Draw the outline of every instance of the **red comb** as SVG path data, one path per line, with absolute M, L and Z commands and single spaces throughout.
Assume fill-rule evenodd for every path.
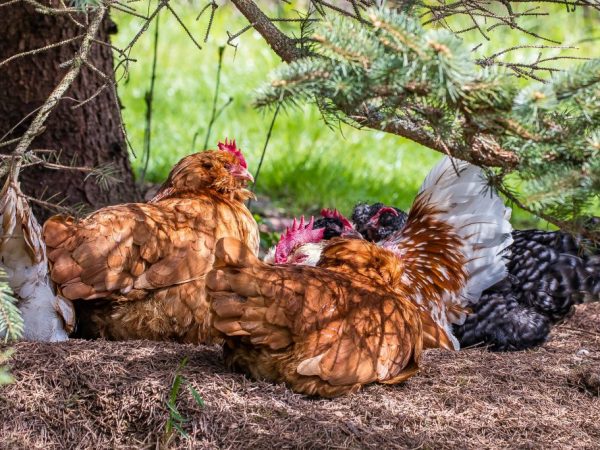
M 218 149 L 220 150 L 229 152 L 235 155 L 237 158 L 241 167 L 247 168 L 247 164 L 245 159 L 240 149 L 237 148 L 235 140 L 230 141 L 226 138 L 224 143 L 222 142 L 218 142 Z
M 324 208 L 326 209 L 322 209 L 320 213 L 322 217 L 327 218 L 332 218 L 339 219 L 342 223 L 345 229 L 346 228 L 354 229 L 354 228 L 351 222 L 336 209 L 328 209 Z
M 286 228 L 285 232 L 281 236 L 275 250 L 275 263 L 281 264 L 286 262 L 289 255 L 298 245 L 309 243 L 317 243 L 324 239 L 325 228 L 313 229 L 314 223 L 314 217 L 311 216 L 310 220 L 306 225 L 305 223 L 304 216 L 302 215 L 299 224 L 295 217 L 291 227 Z

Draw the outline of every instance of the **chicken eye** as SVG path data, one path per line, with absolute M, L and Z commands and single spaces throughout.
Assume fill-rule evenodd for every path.
M 202 167 L 205 169 L 212 169 L 213 166 L 212 163 L 207 161 L 202 163 Z
M 294 257 L 292 263 L 295 264 L 300 264 L 304 262 L 308 259 L 308 255 L 303 254 L 299 254 Z

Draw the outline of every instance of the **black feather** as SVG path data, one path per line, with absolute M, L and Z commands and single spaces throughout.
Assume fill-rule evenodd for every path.
M 357 231 L 367 239 L 374 242 L 378 242 L 386 238 L 394 232 L 404 227 L 408 217 L 406 213 L 398 208 L 393 207 L 399 215 L 395 215 L 389 212 L 385 212 L 379 217 L 378 226 L 371 226 L 368 222 L 381 208 L 387 206 L 381 203 L 376 203 L 372 205 L 362 203 L 355 206 L 352 216 L 352 220 Z
M 324 237 L 327 240 L 336 237 L 340 236 L 344 230 L 344 225 L 341 219 L 338 218 L 322 217 L 315 220 L 314 224 L 313 229 L 325 228 Z

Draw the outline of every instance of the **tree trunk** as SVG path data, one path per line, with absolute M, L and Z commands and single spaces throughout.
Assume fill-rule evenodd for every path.
M 38 199 L 60 202 L 67 206 L 81 205 L 93 209 L 109 204 L 139 200 L 139 195 L 130 166 L 125 138 L 122 132 L 119 105 L 112 87 L 108 86 L 101 93 L 81 107 L 73 109 L 77 102 L 72 99 L 85 100 L 95 94 L 106 80 L 88 67 L 83 67 L 79 76 L 45 123 L 45 130 L 32 144 L 32 149 L 47 149 L 57 151 L 60 164 L 95 167 L 109 163 L 113 163 L 119 183 L 104 191 L 93 177 L 87 177 L 87 173 L 73 170 L 57 170 L 36 166 L 26 167 L 21 174 L 21 187 L 26 194 Z M 22 136 L 36 110 L 45 100 L 67 71 L 59 65 L 73 58 L 81 43 L 80 39 L 36 54 L 15 59 L 0 67 L 0 138 L 26 116 L 31 116 L 14 129 L 3 141 Z M 80 35 L 85 32 L 64 15 L 58 16 L 40 14 L 24 3 L 17 3 L 0 9 L 0 63 L 9 57 L 22 52 L 40 48 Z M 113 64 L 112 51 L 108 46 L 95 43 L 90 51 L 89 62 L 113 80 Z M 116 26 L 108 19 L 102 24 L 96 39 L 109 43 L 109 33 L 116 31 Z M 43 221 L 56 211 L 34 204 L 34 211 L 38 220 Z M 15 144 L 0 148 L 1 153 L 11 153 Z M 85 15 L 80 15 L 77 20 L 85 24 Z M 51 0 L 48 4 L 57 7 L 59 2 Z

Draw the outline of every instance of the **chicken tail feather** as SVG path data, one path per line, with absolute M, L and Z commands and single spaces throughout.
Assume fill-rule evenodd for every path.
M 452 226 L 456 234 L 461 238 L 463 246 L 462 250 L 466 258 L 467 281 L 458 298 L 459 303 L 463 306 L 477 302 L 483 291 L 505 278 L 507 273 L 505 255 L 506 250 L 512 243 L 512 227 L 510 223 L 511 209 L 505 206 L 502 200 L 488 183 L 481 169 L 464 161 L 446 157 L 427 176 L 420 190 L 419 197 L 423 196 L 440 211 L 437 215 L 439 219 Z
M 507 274 L 504 253 L 511 242 L 510 208 L 505 207 L 500 197 L 489 187 L 481 169 L 466 162 L 447 157 L 436 166 L 426 178 L 412 207 L 405 227 L 382 242 L 383 246 L 395 252 L 404 264 L 403 280 L 408 295 L 418 304 L 430 312 L 434 321 L 446 330 L 456 349 L 460 347 L 451 330 L 450 324 L 459 324 L 465 321 L 468 306 L 477 302 L 481 296 L 482 291 L 502 280 Z
M 447 334 L 446 330 L 438 325 L 432 318 L 428 311 L 419 310 L 422 325 L 423 337 L 423 348 L 426 349 L 443 348 L 449 350 L 455 350 L 452 338 Z

